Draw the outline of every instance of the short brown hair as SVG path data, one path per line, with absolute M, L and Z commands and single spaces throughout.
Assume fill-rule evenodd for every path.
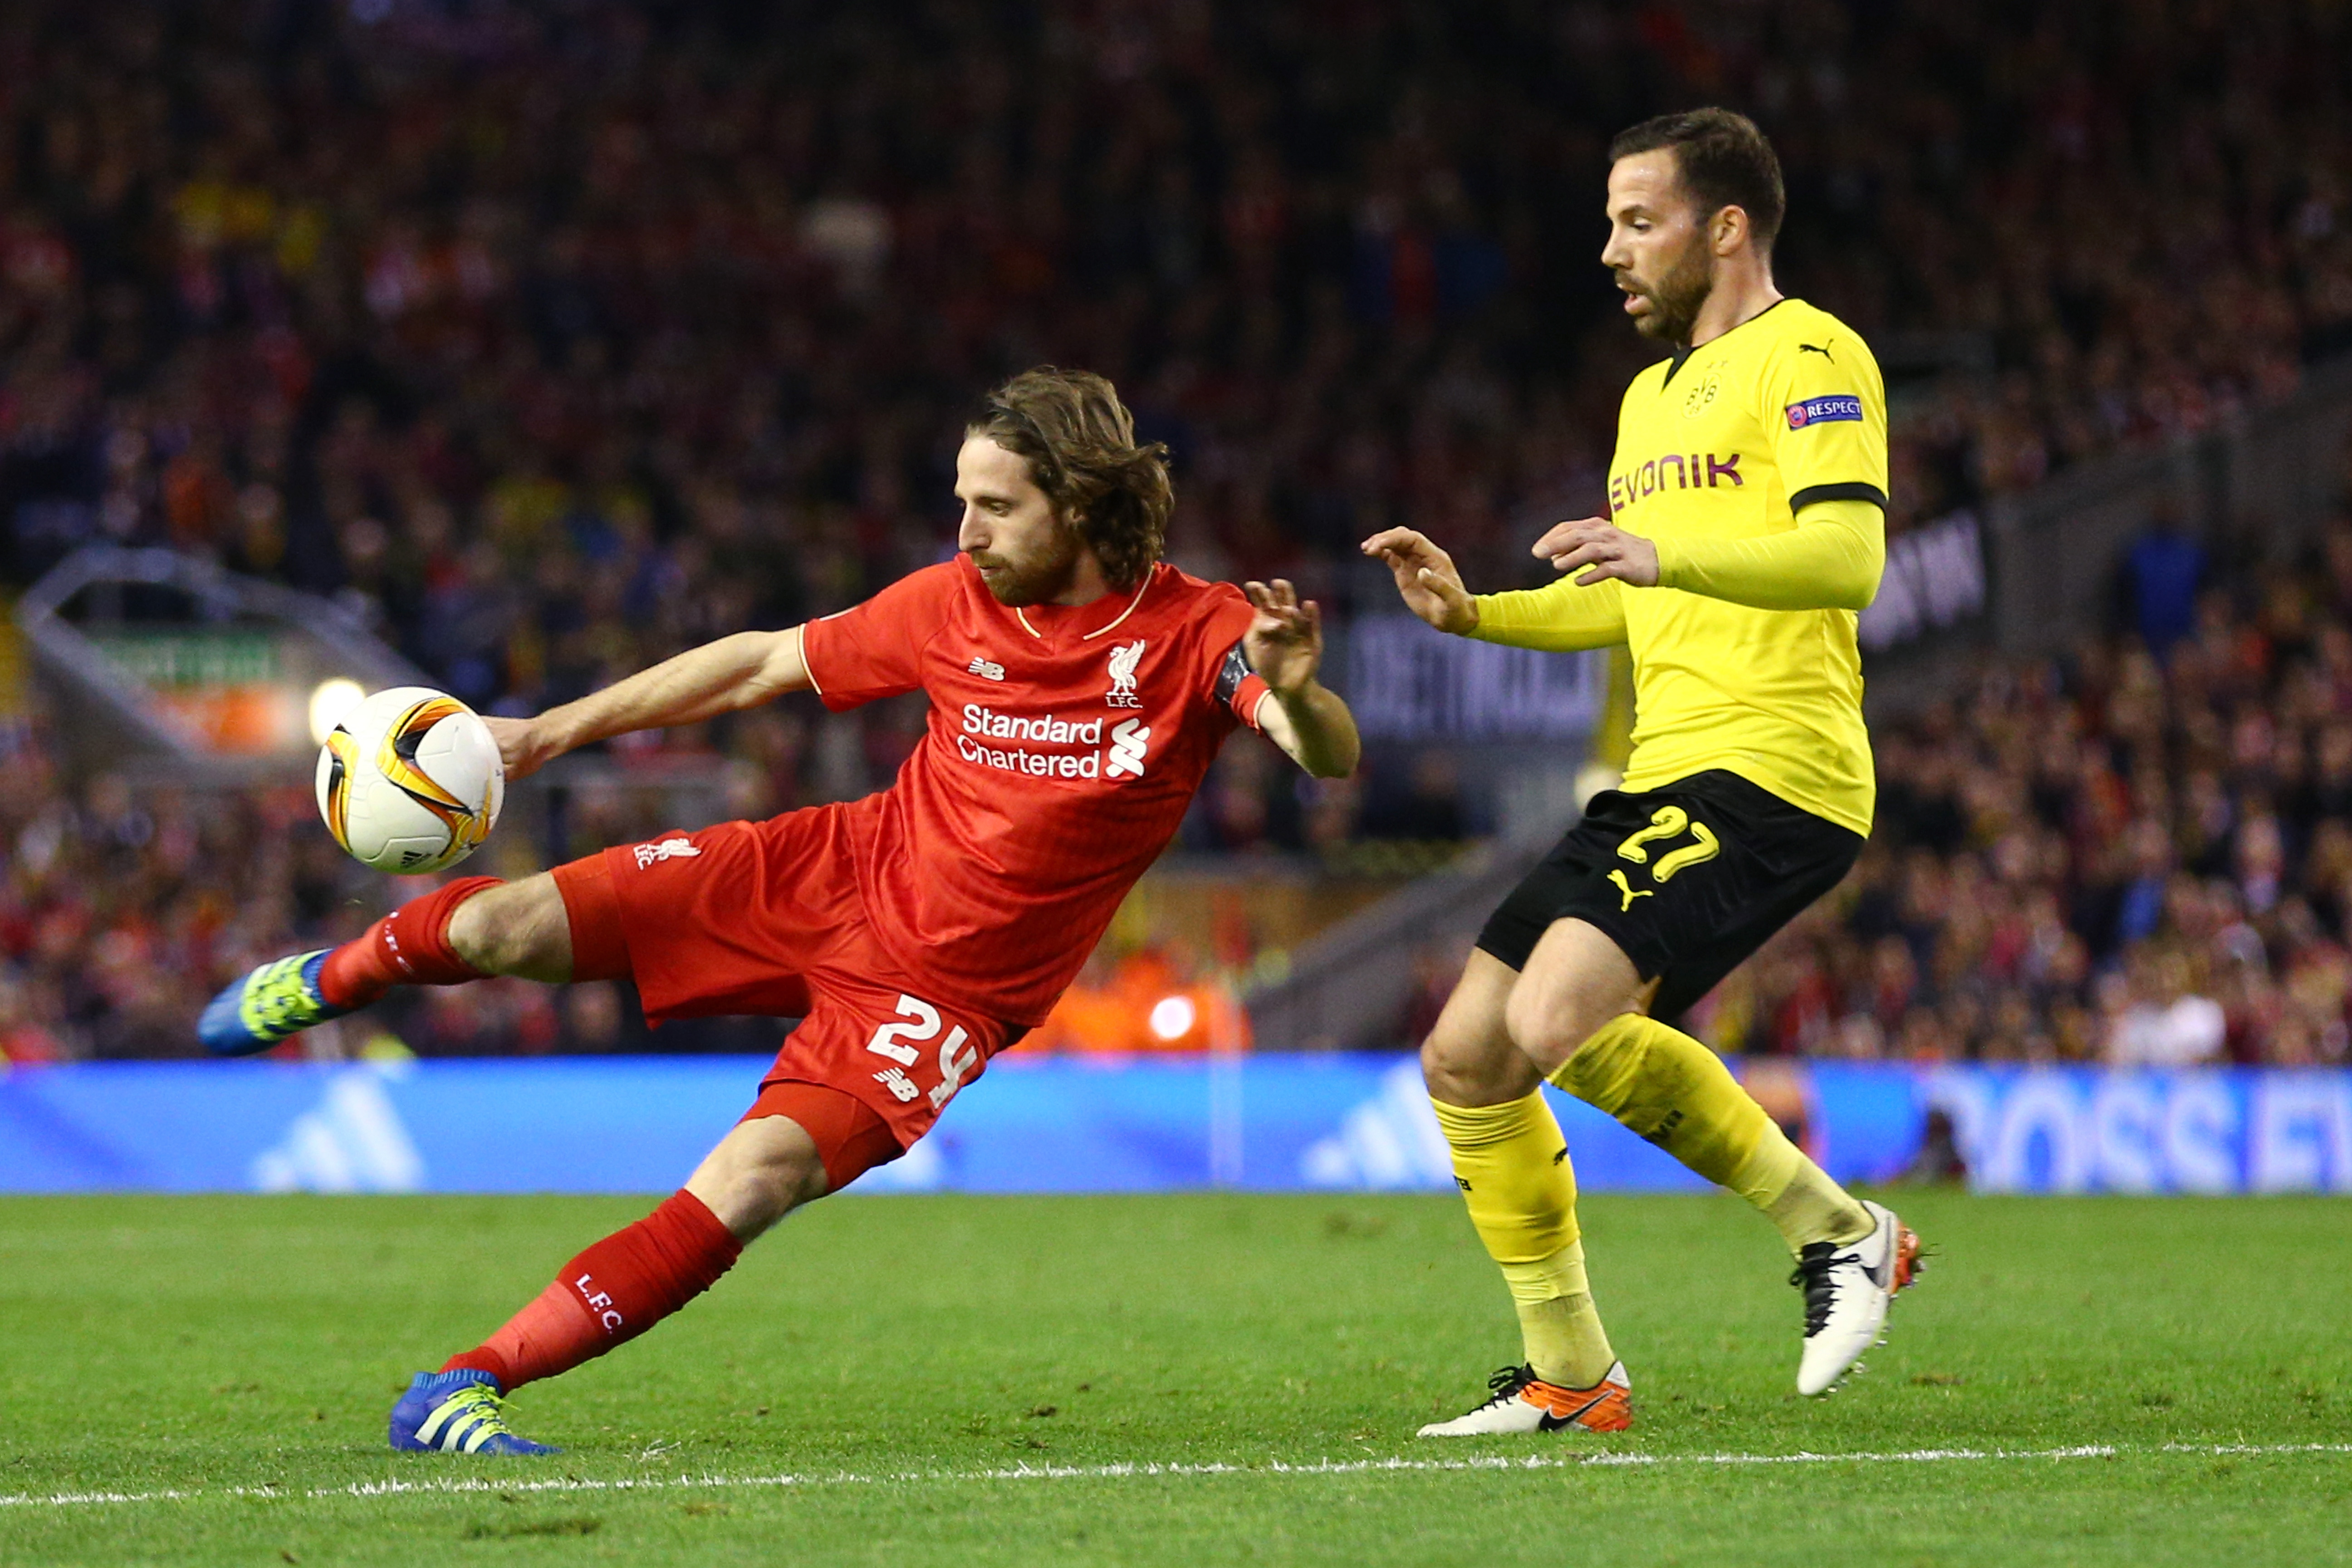
M 1769 249 L 1785 215 L 1785 188 L 1780 163 L 1768 139 L 1749 118 L 1727 110 L 1712 107 L 1653 118 L 1618 133 L 1609 147 L 1610 163 L 1655 150 L 1672 149 L 1681 182 L 1707 218 L 1727 206 L 1739 206 L 1746 214 L 1758 248 Z
M 1164 443 L 1137 444 L 1131 415 L 1107 379 L 1092 373 L 1047 365 L 1023 372 L 989 394 L 981 412 L 967 426 L 967 437 L 984 437 L 1028 460 L 1032 479 L 1094 552 L 1114 588 L 1134 588 L 1161 556 L 1173 493 Z

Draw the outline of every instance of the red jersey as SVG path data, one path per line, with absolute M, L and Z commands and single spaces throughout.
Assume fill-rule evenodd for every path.
M 950 999 L 1016 1024 L 1040 1023 L 1082 965 L 1129 889 L 1167 846 L 1224 739 L 1237 722 L 1252 723 L 1265 686 L 1242 658 L 1240 643 L 1255 613 L 1239 590 L 1156 564 L 1137 592 L 1114 593 L 1084 606 L 1004 606 L 965 556 L 910 574 L 858 606 L 804 627 L 803 654 L 814 689 L 833 710 L 920 689 L 932 703 L 927 730 L 889 789 L 847 807 L 860 889 L 875 934 L 892 956 Z

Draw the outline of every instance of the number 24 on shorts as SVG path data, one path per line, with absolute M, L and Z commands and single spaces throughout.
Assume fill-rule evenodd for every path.
M 911 1101 L 922 1091 L 904 1070 L 916 1065 L 922 1053 L 913 1042 L 928 1042 L 940 1037 L 943 1022 L 937 1007 L 908 994 L 898 998 L 898 1019 L 879 1024 L 866 1049 L 898 1064 L 872 1074 L 900 1103 Z M 978 1060 L 977 1048 L 970 1046 L 966 1029 L 955 1026 L 938 1047 L 937 1059 L 940 1081 L 928 1092 L 934 1111 L 943 1108 Z

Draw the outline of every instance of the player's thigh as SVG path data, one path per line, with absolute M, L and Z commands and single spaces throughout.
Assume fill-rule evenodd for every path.
M 1518 974 L 1502 961 L 1482 950 L 1473 948 L 1464 972 L 1421 1049 L 1424 1083 L 1433 1099 L 1448 1105 L 1472 1107 L 1508 1103 L 1533 1092 L 1539 1079 L 1524 1053 L 1516 1046 L 1505 1024 L 1505 1009 Z
M 603 857 L 618 914 L 615 922 L 646 1018 L 654 1025 L 682 1017 L 732 1015 L 806 1016 L 813 1002 L 808 978 L 823 968 L 856 963 L 869 934 L 844 814 L 819 806 L 757 823 L 728 822 L 610 850 Z
M 1564 1065 L 1587 1038 L 1613 1018 L 1643 1008 L 1654 988 L 1616 940 L 1588 921 L 1571 917 L 1555 921 L 1539 940 L 1512 989 L 1505 1011 L 1506 1025 L 1513 1040 L 1539 1073 L 1548 1077 Z
M 1759 890 L 1749 901 L 1725 919 L 1721 934 L 1678 955 L 1660 974 L 1653 1015 L 1671 1024 L 1822 897 L 1832 890 L 1843 879 L 1858 852 L 1832 841 L 1813 863 L 1798 867 Z
M 451 948 L 468 963 L 486 973 L 561 983 L 572 978 L 572 936 L 563 898 L 551 873 L 541 873 L 520 880 L 490 887 L 461 902 L 450 918 L 446 939 Z

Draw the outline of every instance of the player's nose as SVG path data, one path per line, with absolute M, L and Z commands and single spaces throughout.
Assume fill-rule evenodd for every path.
M 967 553 L 986 548 L 991 542 L 982 516 L 975 508 L 967 506 L 964 510 L 960 521 L 957 539 L 959 549 Z

